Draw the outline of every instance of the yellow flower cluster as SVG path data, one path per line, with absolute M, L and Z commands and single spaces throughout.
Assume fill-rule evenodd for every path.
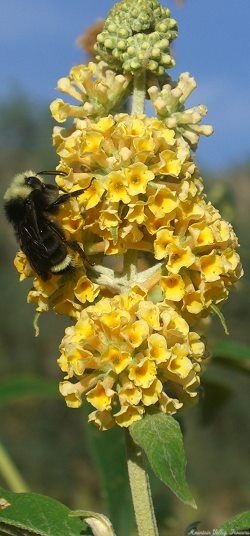
M 61 209 L 58 217 L 68 240 L 77 240 L 90 252 L 103 252 L 106 256 L 123 254 L 132 248 L 147 252 L 150 265 L 160 260 L 160 274 L 158 284 L 161 288 L 162 297 L 192 323 L 209 313 L 209 307 L 222 301 L 228 296 L 228 290 L 241 274 L 241 267 L 238 253 L 236 253 L 237 239 L 230 225 L 222 219 L 219 213 L 204 197 L 202 181 L 191 157 L 187 143 L 159 120 L 142 115 L 138 116 L 120 115 L 108 116 L 94 122 L 89 119 L 75 120 L 74 131 L 56 127 L 54 137 L 57 152 L 61 159 L 60 170 L 69 174 L 57 178 L 58 186 L 67 191 L 84 188 L 84 193 L 71 201 Z M 29 301 L 38 303 L 38 311 L 47 310 L 51 305 L 57 311 L 76 318 L 85 302 L 93 302 L 100 288 L 86 276 L 84 267 L 80 266 L 71 275 L 53 276 L 47 283 L 36 278 L 34 288 L 29 295 Z M 23 275 L 23 261 L 16 264 Z
M 77 201 L 83 208 L 84 220 L 81 243 L 85 243 L 84 233 L 88 232 L 88 238 L 98 251 L 103 248 L 105 255 L 124 254 L 131 248 L 149 251 L 151 264 L 158 260 L 162 263 L 160 283 L 164 299 L 184 314 L 192 317 L 204 316 L 211 304 L 217 304 L 227 297 L 228 290 L 241 274 L 240 260 L 236 252 L 237 240 L 230 224 L 224 221 L 217 210 L 207 201 L 202 191 L 202 181 L 191 157 L 189 147 L 173 130 L 166 128 L 160 120 L 143 116 L 130 116 L 126 114 L 105 117 L 94 123 L 88 119 L 76 122 L 74 132 L 56 127 L 54 141 L 61 160 L 60 169 L 69 173 L 68 177 L 58 177 L 58 185 L 64 189 L 79 188 L 91 184 Z
M 189 400 L 196 397 L 202 360 L 205 348 L 204 344 L 197 333 L 190 330 L 187 322 L 170 306 L 164 302 L 158 306 L 144 299 L 133 291 L 128 294 L 122 294 L 113 298 L 104 298 L 96 304 L 83 310 L 75 326 L 67 328 L 61 344 L 61 355 L 58 361 L 60 368 L 66 373 L 65 380 L 60 385 L 60 390 L 66 400 L 67 406 L 75 408 L 81 406 L 83 394 L 95 410 L 89 416 L 89 421 L 93 422 L 103 430 L 110 428 L 116 424 L 125 428 L 149 411 L 162 411 L 172 415 Z M 75 384 L 69 380 L 74 377 L 78 379 Z
M 53 140 L 60 162 L 58 168 L 62 173 L 55 178 L 59 188 L 66 192 L 82 189 L 83 193 L 60 206 L 56 218 L 68 241 L 79 243 L 89 261 L 84 262 L 77 252 L 72 251 L 73 271 L 53 276 L 46 282 L 35 276 L 33 288 L 28 295 L 28 301 L 36 304 L 38 313 L 52 308 L 77 320 L 75 326 L 67 328 L 61 347 L 59 365 L 66 376 L 60 387 L 68 405 L 75 408 L 81 405 L 83 393 L 96 410 L 88 418 L 103 430 L 115 425 L 128 426 L 149 411 L 162 411 L 172 414 L 196 397 L 205 347 L 197 332 L 199 321 L 213 312 L 220 314 L 217 308 L 227 297 L 230 288 L 242 274 L 236 235 L 232 228 L 206 198 L 201 177 L 192 157 L 190 147 L 196 145 L 200 134 L 210 134 L 211 127 L 198 125 L 205 112 L 204 108 L 185 110 L 184 103 L 195 83 L 186 72 L 175 86 L 165 85 L 161 91 L 154 85 L 149 93 L 159 117 L 150 118 L 143 114 L 114 113 L 114 109 L 129 89 L 130 77 L 114 74 L 102 61 L 100 65 L 75 66 L 68 77 L 60 80 L 57 87 L 80 102 L 77 107 L 58 99 L 51 104 L 51 112 L 59 123 L 73 117 L 73 124 L 69 127 L 55 127 Z M 22 279 L 34 275 L 24 254 L 20 252 L 14 261 Z M 78 383 L 70 382 L 74 376 Z

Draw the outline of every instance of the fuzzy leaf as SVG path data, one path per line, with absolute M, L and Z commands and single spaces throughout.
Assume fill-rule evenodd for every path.
M 0 535 L 11 535 L 15 536 L 24 535 L 53 536 L 57 535 L 64 536 L 90 536 L 91 532 L 79 518 L 69 517 L 70 511 L 67 507 L 52 498 L 33 493 L 15 493 L 0 489 Z
M 142 420 L 135 422 L 130 428 L 131 435 L 134 440 L 145 452 L 149 462 L 156 476 L 162 480 L 177 496 L 181 500 L 185 503 L 195 508 L 197 507 L 188 486 L 185 475 L 186 459 L 183 445 L 182 434 L 178 422 L 172 417 L 162 413 L 145 416 Z
M 217 529 L 217 532 L 223 534 L 223 536 L 238 534 L 246 535 L 250 533 L 250 511 L 247 511 L 232 518 L 226 522 Z
M 0 534 L 10 534 L 17 535 L 22 534 L 22 536 L 26 534 L 44 536 L 53 536 L 57 535 L 64 536 L 90 536 L 90 532 L 82 520 L 70 516 L 71 511 L 63 504 L 49 497 L 35 493 L 15 493 L 0 489 Z

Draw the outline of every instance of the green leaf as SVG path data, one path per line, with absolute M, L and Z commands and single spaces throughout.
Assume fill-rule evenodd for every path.
M 33 493 L 15 493 L 0 489 L 0 534 L 22 535 L 26 534 L 44 536 L 78 536 L 83 535 L 90 536 L 91 533 L 84 522 L 78 518 L 70 517 L 70 510 L 65 506 L 59 502 L 51 498 L 41 495 Z M 5 505 L 4 500 L 8 502 Z
M 57 386 L 55 382 L 47 379 L 43 379 L 38 377 L 32 377 L 25 376 L 21 377 L 16 377 L 0 382 L 0 406 L 6 405 L 6 404 L 18 401 L 23 398 L 28 397 L 54 397 L 58 396 L 58 391 Z
M 182 435 L 178 422 L 172 417 L 162 413 L 145 416 L 142 420 L 135 422 L 129 429 L 134 440 L 145 452 L 152 468 L 156 475 L 185 503 L 195 508 L 197 507 L 192 496 L 185 478 L 185 473 L 186 461 L 183 444 Z
M 118 240 L 118 226 L 114 227 L 111 227 L 110 229 L 112 237 L 114 244 L 116 244 Z
M 215 343 L 213 350 L 213 356 L 217 358 L 223 358 L 237 360 L 242 360 L 250 362 L 250 347 L 247 346 L 235 341 L 228 341 L 220 340 Z
M 124 435 L 122 429 L 114 428 L 108 431 L 102 432 L 91 426 L 86 426 L 91 454 L 99 470 L 101 477 L 109 516 L 112 522 L 115 532 L 121 536 L 127 536 L 132 533 L 135 524 L 133 508 L 128 477 L 126 460 Z
M 237 531 L 248 531 L 246 532 L 241 532 L 242 536 L 245 534 L 249 534 L 250 530 L 250 511 L 247 511 L 234 517 L 227 521 L 217 529 L 217 532 L 222 531 L 220 532 L 224 535 L 222 536 L 230 535 L 232 536 L 238 532 L 238 534 L 241 534 Z

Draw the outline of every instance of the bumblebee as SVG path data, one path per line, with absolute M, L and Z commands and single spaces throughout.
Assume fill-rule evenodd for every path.
M 82 194 L 86 190 L 82 189 L 73 192 L 60 194 L 59 189 L 56 185 L 49 184 L 44 182 L 42 175 L 67 175 L 63 172 L 53 171 L 54 172 L 42 171 L 37 174 L 32 171 L 29 171 L 15 176 L 12 183 L 7 190 L 4 196 L 4 206 L 7 219 L 13 226 L 17 240 L 21 249 L 27 257 L 31 266 L 40 278 L 47 281 L 51 276 L 57 274 L 59 275 L 72 269 L 73 263 L 70 249 L 78 252 L 82 258 L 86 261 L 85 253 L 77 242 L 67 240 L 62 229 L 52 217 L 58 212 L 60 205 L 65 203 L 72 197 L 76 197 Z

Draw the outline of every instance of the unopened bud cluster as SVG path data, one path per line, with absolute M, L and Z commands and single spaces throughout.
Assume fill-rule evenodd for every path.
M 97 59 L 107 61 L 114 70 L 135 74 L 143 70 L 147 70 L 159 75 L 163 74 L 166 68 L 171 68 L 174 64 L 174 60 L 170 51 L 170 42 L 177 37 L 177 24 L 175 20 L 170 17 L 170 10 L 161 6 L 158 0 L 139 0 L 135 3 L 134 0 L 124 0 L 114 6 L 107 18 L 103 30 L 98 36 L 96 46 Z

